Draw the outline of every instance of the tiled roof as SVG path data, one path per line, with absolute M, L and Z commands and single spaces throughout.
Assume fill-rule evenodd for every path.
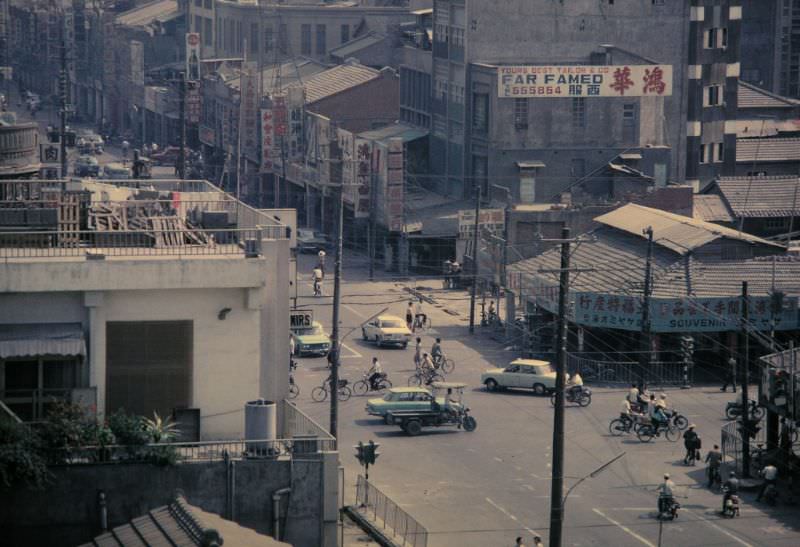
M 358 64 L 343 64 L 313 75 L 299 83 L 293 84 L 289 87 L 297 87 L 301 85 L 305 88 L 307 105 L 378 78 L 380 75 L 380 71 Z
M 737 138 L 736 145 L 736 161 L 740 163 L 765 162 L 800 161 L 800 138 Z
M 724 202 L 721 196 L 713 194 L 705 195 L 696 193 L 693 197 L 693 212 L 694 218 L 709 222 L 732 222 L 734 219 Z
M 134 519 L 128 524 L 120 526 L 95 538 L 80 547 L 138 547 L 142 546 L 155 547 L 191 547 L 210 544 L 214 541 L 221 546 L 224 540 L 226 545 L 258 545 L 266 547 L 290 547 L 287 543 L 280 542 L 232 522 L 188 504 L 180 494 L 171 504 L 151 510 L 145 515 Z
M 645 240 L 644 230 L 651 226 L 654 232 L 654 242 L 679 254 L 686 254 L 699 247 L 723 237 L 731 239 L 771 246 L 781 247 L 776 244 L 760 238 L 705 221 L 633 204 L 628 204 L 594 219 L 599 223 L 636 236 Z
M 738 93 L 738 108 L 789 108 L 796 107 L 800 102 L 794 99 L 780 96 L 741 80 L 739 80 Z
M 380 43 L 387 39 L 387 36 L 383 34 L 375 32 L 370 32 L 334 48 L 330 50 L 330 55 L 343 59 L 350 57 L 365 49 Z
M 178 4 L 177 0 L 157 0 L 125 12 L 117 16 L 116 21 L 118 24 L 135 27 L 148 25 L 152 23 L 156 20 L 168 20 L 171 16 L 179 13 Z
M 714 184 L 719 190 L 728 207 L 736 217 L 783 217 L 800 215 L 800 177 L 725 177 L 717 180 Z

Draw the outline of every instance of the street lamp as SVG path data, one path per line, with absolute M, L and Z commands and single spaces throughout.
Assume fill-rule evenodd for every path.
M 587 475 L 586 475 L 581 478 L 574 484 L 568 489 L 563 499 L 562 508 L 565 507 L 568 497 L 572 491 L 584 481 L 589 478 L 593 478 L 601 473 L 612 464 L 626 455 L 626 452 L 623 452 L 607 462 L 603 464 Z

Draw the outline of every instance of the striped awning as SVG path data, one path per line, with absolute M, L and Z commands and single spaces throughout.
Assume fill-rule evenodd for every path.
M 55 324 L 28 324 L 0 325 L 0 358 L 11 358 L 34 357 L 47 355 L 62 356 L 86 356 L 86 346 L 81 324 L 71 324 L 57 323 Z

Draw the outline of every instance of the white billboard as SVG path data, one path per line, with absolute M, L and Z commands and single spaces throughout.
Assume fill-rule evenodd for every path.
M 672 92 L 672 65 L 581 65 L 543 66 L 501 66 L 497 68 L 498 76 L 498 98 L 558 98 L 581 97 L 617 97 L 670 96 Z

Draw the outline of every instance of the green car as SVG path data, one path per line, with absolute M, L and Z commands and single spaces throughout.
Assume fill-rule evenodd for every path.
M 434 397 L 428 389 L 423 387 L 398 387 L 396 388 L 390 388 L 382 398 L 375 398 L 368 400 L 366 407 L 366 411 L 369 415 L 382 417 L 388 424 L 387 417 L 387 412 L 394 411 L 427 411 L 432 409 L 432 404 Z M 437 397 L 436 402 L 443 406 L 445 402 L 443 397 Z
M 294 354 L 297 356 L 326 356 L 330 350 L 331 346 L 331 340 L 319 322 L 313 320 L 312 327 L 295 328 L 290 331 L 295 344 L 295 349 Z

